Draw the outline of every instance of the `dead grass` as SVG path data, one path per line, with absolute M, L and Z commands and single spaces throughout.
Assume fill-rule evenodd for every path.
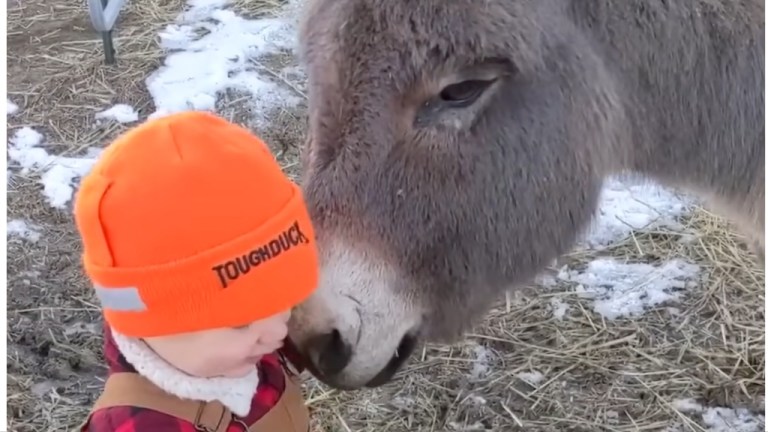
M 682 431 L 703 431 L 698 414 L 680 411 L 673 401 L 693 397 L 705 405 L 749 407 L 763 413 L 765 335 L 764 330 L 764 274 L 743 247 L 740 239 L 723 221 L 701 210 L 685 221 L 694 236 L 668 232 L 641 233 L 601 253 L 644 263 L 683 256 L 703 267 L 708 278 L 678 304 L 666 305 L 635 319 L 604 321 L 592 311 L 588 300 L 577 297 L 566 284 L 555 288 L 537 287 L 503 301 L 463 342 L 450 346 L 428 346 L 392 383 L 379 389 L 344 393 L 332 391 L 308 377 L 306 388 L 317 431 L 655 431 L 676 423 Z M 69 213 L 51 209 L 42 198 L 36 176 L 14 176 L 9 192 L 9 219 L 22 218 L 41 226 L 43 238 L 35 244 L 9 237 L 8 367 L 10 431 L 56 431 L 69 429 L 83 419 L 103 377 L 99 312 L 79 267 L 79 247 Z M 9 119 L 11 129 L 30 125 L 48 137 L 48 152 L 77 155 L 90 146 L 101 146 L 127 127 L 112 122 L 94 126 L 93 114 L 116 103 L 129 103 L 144 117 L 154 110 L 143 80 L 162 61 L 155 35 L 180 12 L 182 0 L 145 0 L 130 3 L 119 19 L 115 36 L 118 65 L 104 66 L 100 37 L 92 31 L 83 2 L 71 0 L 9 2 L 9 95 L 22 111 Z M 297 111 L 278 111 L 271 128 L 255 131 L 271 143 L 290 175 L 298 175 L 295 145 L 303 140 L 306 113 L 301 105 Z M 218 107 L 225 117 L 247 124 L 247 100 L 235 93 L 224 95 Z M 261 66 L 303 93 L 301 83 L 279 71 L 292 60 L 278 55 Z M 283 1 L 238 1 L 235 6 L 253 16 L 269 12 Z M 565 320 L 554 318 L 551 301 L 556 298 L 571 308 Z M 586 263 L 595 253 L 574 253 L 564 261 L 576 266 Z M 545 379 L 533 384 L 522 382 L 517 373 L 539 371 Z
M 681 412 L 674 401 L 691 398 L 706 406 L 744 407 L 763 413 L 765 383 L 764 274 L 744 248 L 740 239 L 722 220 L 701 209 L 685 222 L 695 239 L 671 232 L 640 233 L 601 253 L 639 263 L 683 257 L 700 265 L 708 276 L 700 288 L 692 290 L 680 304 L 667 304 L 636 319 L 605 320 L 591 310 L 590 301 L 578 297 L 566 284 L 553 288 L 539 286 L 501 303 L 464 342 L 453 346 L 428 346 L 419 359 L 398 375 L 400 380 L 381 389 L 359 393 L 330 392 L 310 379 L 311 406 L 328 430 L 350 431 L 485 431 L 653 431 L 676 425 L 680 431 L 705 431 L 697 413 Z M 561 320 L 554 317 L 552 303 L 554 298 L 569 306 L 569 316 Z M 595 257 L 594 253 L 576 253 L 565 259 L 574 267 Z M 541 372 L 543 379 L 534 385 L 524 382 L 517 373 Z
M 35 244 L 9 237 L 8 256 L 8 382 L 9 428 L 13 431 L 64 431 L 79 421 L 100 383 L 97 377 L 103 376 L 98 327 L 99 315 L 79 269 L 79 248 L 69 213 L 51 209 L 42 198 L 36 176 L 15 175 L 9 185 L 9 217 L 31 221 L 41 228 L 42 239 Z M 153 1 L 131 2 L 121 17 L 114 37 L 118 60 L 116 66 L 104 66 L 101 38 L 91 28 L 84 2 L 67 0 L 54 2 L 27 0 L 8 2 L 8 78 L 9 96 L 20 108 L 20 112 L 9 118 L 9 135 L 22 125 L 31 127 L 46 135 L 48 152 L 75 156 L 89 146 L 100 146 L 126 128 L 116 123 L 94 124 L 94 114 L 118 102 L 131 104 L 144 114 L 150 109 L 150 98 L 142 84 L 146 73 L 157 66 L 160 53 L 155 44 L 156 31 L 178 12 L 181 3 L 172 1 Z
M 129 6 L 120 16 L 114 36 L 117 64 L 113 66 L 105 66 L 101 37 L 91 28 L 85 3 L 65 0 L 56 2 L 16 1 L 9 2 L 8 18 L 9 32 L 9 95 L 23 110 L 17 126 L 25 125 L 44 129 L 50 140 L 65 148 L 60 149 L 62 153 L 76 152 L 82 147 L 102 144 L 122 126 L 112 123 L 99 127 L 94 127 L 93 115 L 117 102 L 131 104 L 143 115 L 150 109 L 151 100 L 144 86 L 144 79 L 148 72 L 159 66 L 160 52 L 156 43 L 157 32 L 177 14 L 181 7 L 181 0 L 153 0 L 138 2 L 127 2 Z
M 80 249 L 70 212 L 52 209 L 42 196 L 37 173 L 22 175 L 16 172 L 9 182 L 9 218 L 29 221 L 40 227 L 42 239 L 35 244 L 9 236 L 8 257 L 8 322 L 9 426 L 12 431 L 66 431 L 82 419 L 100 386 L 105 371 L 101 354 L 100 316 L 91 292 L 82 275 L 79 263 Z M 21 109 L 9 119 L 9 136 L 18 128 L 29 125 L 47 138 L 44 144 L 49 153 L 70 156 L 80 155 L 90 146 L 102 146 L 131 126 L 112 122 L 95 123 L 94 114 L 117 103 L 126 103 L 136 108 L 142 120 L 153 111 L 152 99 L 145 86 L 145 78 L 162 63 L 162 53 L 158 45 L 157 33 L 182 11 L 183 0 L 147 0 L 128 2 L 118 21 L 114 35 L 117 65 L 105 66 L 101 37 L 92 30 L 84 2 L 71 0 L 11 0 L 8 4 L 8 95 Z M 262 132 L 289 167 L 295 157 L 295 150 L 287 144 L 296 142 L 302 126 L 288 113 L 280 113 L 282 128 Z M 252 16 L 272 12 L 280 2 L 275 0 L 243 1 L 235 2 L 235 8 L 247 8 Z

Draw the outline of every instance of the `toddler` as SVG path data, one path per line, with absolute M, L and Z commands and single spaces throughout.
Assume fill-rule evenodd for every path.
M 285 176 L 266 145 L 246 130 L 206 112 L 186 112 L 148 121 L 124 134 L 106 149 L 91 172 L 83 179 L 75 199 L 75 221 L 83 243 L 83 265 L 103 308 L 105 323 L 105 355 L 110 370 L 105 387 L 80 430 L 92 432 L 176 432 L 309 431 L 308 414 L 296 376 L 281 352 L 291 308 L 305 299 L 316 287 L 318 275 L 314 234 L 299 188 Z

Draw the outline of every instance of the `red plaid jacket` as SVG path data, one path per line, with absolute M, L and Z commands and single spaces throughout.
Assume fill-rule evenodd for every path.
M 110 407 L 94 412 L 89 421 L 81 430 L 85 432 L 197 432 L 193 424 L 177 418 L 149 409 L 134 407 Z M 244 424 L 251 424 L 255 422 L 268 412 L 277 402 L 285 389 L 285 377 L 282 370 L 286 366 L 286 357 L 290 358 L 292 365 L 298 365 L 297 359 L 292 352 L 287 350 L 282 352 L 262 357 L 258 366 L 260 379 L 256 394 L 252 400 L 251 410 L 247 417 L 241 419 Z M 109 369 L 109 374 L 120 372 L 136 372 L 133 366 L 129 364 L 120 352 L 112 338 L 110 328 L 105 325 L 104 334 L 104 353 Z M 245 431 L 244 426 L 234 423 L 228 427 L 227 432 L 241 432 Z

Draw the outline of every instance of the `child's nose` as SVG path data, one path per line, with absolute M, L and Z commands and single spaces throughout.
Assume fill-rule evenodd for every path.
M 268 330 L 264 336 L 262 336 L 261 340 L 268 343 L 278 342 L 284 340 L 287 336 L 288 331 L 286 323 L 282 322 L 277 322 L 270 326 Z
M 279 315 L 282 322 L 286 323 L 289 321 L 291 314 L 291 310 L 289 309 L 283 312 Z

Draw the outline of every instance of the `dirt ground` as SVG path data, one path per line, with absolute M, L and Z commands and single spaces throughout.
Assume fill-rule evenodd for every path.
M 637 262 L 651 262 L 672 257 L 687 257 L 708 272 L 704 283 L 673 307 L 660 307 L 639 318 L 606 321 L 592 311 L 587 300 L 574 296 L 570 286 L 536 287 L 505 299 L 461 344 L 426 347 L 391 384 L 378 389 L 344 393 L 331 390 L 307 376 L 305 390 L 313 416 L 314 430 L 331 431 L 628 431 L 706 431 L 700 410 L 686 409 L 674 401 L 690 398 L 705 407 L 747 408 L 764 415 L 764 274 L 730 226 L 702 209 L 681 221 L 694 240 L 682 242 L 683 233 L 668 231 L 637 232 L 631 239 L 599 252 Z M 80 252 L 70 211 L 55 210 L 44 201 L 38 175 L 14 173 L 9 183 L 8 219 L 23 219 L 40 227 L 41 239 L 35 242 L 8 237 L 8 400 L 11 431 L 64 431 L 80 423 L 99 389 L 105 372 L 101 356 L 100 313 L 79 266 Z M 116 103 L 131 104 L 143 118 L 154 110 L 143 79 L 161 63 L 156 33 L 182 10 L 181 0 L 148 0 L 129 2 L 119 21 L 115 37 L 119 64 L 105 67 L 100 37 L 93 32 L 82 0 L 8 0 L 8 94 L 22 109 L 9 118 L 9 137 L 18 127 L 29 126 L 46 135 L 49 153 L 79 155 L 86 147 L 103 145 L 127 127 L 116 123 L 93 124 L 94 113 Z M 306 114 L 301 105 L 294 111 L 275 112 L 272 128 L 256 131 L 270 142 L 288 172 L 296 175 L 296 145 L 302 142 Z M 230 119 L 246 122 L 236 94 L 227 94 L 219 103 L 220 111 Z M 553 318 L 552 299 L 570 306 L 568 320 Z M 595 253 L 577 252 L 563 260 L 577 267 Z M 540 371 L 544 379 L 525 382 L 518 373 Z M 246 9 L 271 2 L 242 2 L 239 7 Z

